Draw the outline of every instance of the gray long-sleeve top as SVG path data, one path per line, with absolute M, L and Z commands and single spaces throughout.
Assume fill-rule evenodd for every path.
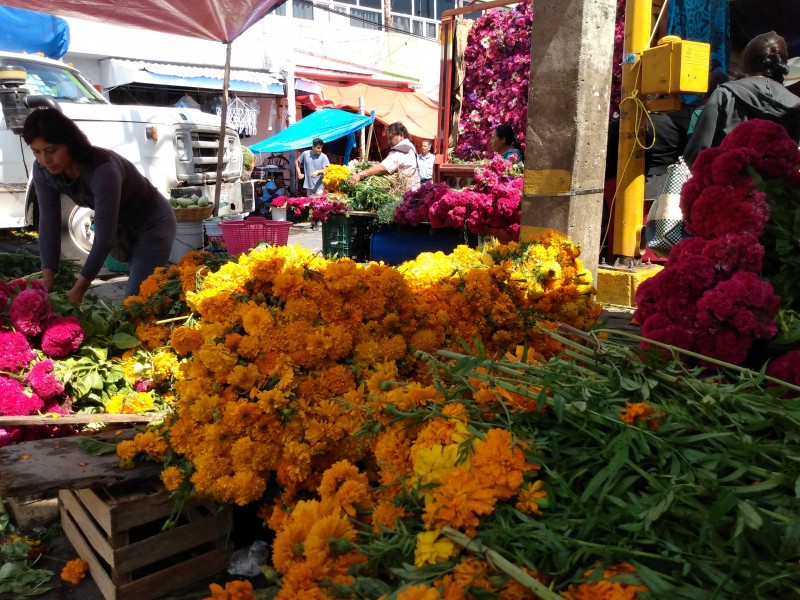
M 110 150 L 93 147 L 89 161 L 82 163 L 79 177 L 70 183 L 61 175 L 53 175 L 38 163 L 34 164 L 32 178 L 39 206 L 39 240 L 40 256 L 43 269 L 58 269 L 61 246 L 61 194 L 67 195 L 76 205 L 94 209 L 94 242 L 81 273 L 85 278 L 94 279 L 102 267 L 107 256 L 116 243 L 121 230 L 133 239 L 146 222 L 157 202 L 166 200 L 159 192 L 136 168 L 130 161 Z
M 753 76 L 722 84 L 712 93 L 702 111 L 694 131 L 685 149 L 684 156 L 688 164 L 692 164 L 699 153 L 704 149 L 718 146 L 726 135 L 738 124 L 749 119 L 766 119 L 781 124 L 795 141 L 800 140 L 800 98 L 787 90 L 783 85 L 765 77 Z

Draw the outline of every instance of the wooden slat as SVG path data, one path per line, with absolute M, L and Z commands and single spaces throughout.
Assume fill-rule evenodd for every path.
M 124 482 L 137 482 L 155 478 L 161 467 L 155 462 L 138 463 L 135 469 L 118 469 L 119 458 L 114 453 L 101 456 L 92 456 L 84 452 L 78 445 L 79 436 L 68 437 L 25 442 L 0 449 L 0 497 L 12 497 L 43 494 L 55 495 L 60 489 L 77 489 L 100 485 L 112 485 Z M 103 441 L 116 442 L 134 437 L 135 431 L 130 429 L 122 431 L 120 435 L 109 432 L 92 436 Z
M 191 549 L 210 543 L 216 545 L 220 543 L 219 539 L 225 536 L 232 523 L 230 518 L 226 519 L 224 515 L 210 514 L 204 518 L 175 528 L 151 537 L 129 544 L 115 552 L 115 566 L 123 572 L 130 572 Z M 230 509 L 225 513 L 230 516 Z
M 125 531 L 139 525 L 150 523 L 159 519 L 166 519 L 172 512 L 173 506 L 165 489 L 161 485 L 155 491 L 149 487 L 142 493 L 135 492 L 128 496 L 123 495 L 116 498 L 116 502 L 111 508 L 112 521 L 114 525 L 114 531 Z
M 128 584 L 119 587 L 117 600 L 150 600 L 182 588 L 214 575 L 225 569 L 230 554 L 229 550 L 217 548 L 207 553 L 190 559 L 176 565 L 138 579 Z M 154 590 L 158 590 L 158 596 L 154 596 Z
M 62 508 L 62 518 L 65 511 L 83 534 L 82 535 L 97 554 L 109 565 L 113 567 L 114 553 L 114 548 L 109 544 L 107 536 L 97 526 L 96 522 L 81 501 L 77 494 L 69 490 L 62 490 L 59 494 L 59 498 Z
M 115 586 L 105 569 L 98 559 L 79 529 L 72 519 L 67 511 L 62 510 L 61 518 L 63 531 L 80 557 L 89 564 L 90 572 L 92 578 L 103 596 L 104 600 L 119 600 L 117 590 L 117 586 Z
M 123 424 L 146 423 L 163 419 L 166 413 L 117 414 L 80 414 L 58 415 L 24 416 L 0 416 L 0 427 L 39 425 L 57 426 L 70 425 L 107 424 Z
M 82 505 L 104 532 L 106 536 L 110 537 L 114 533 L 111 512 L 107 504 L 98 496 L 96 492 L 89 488 L 74 490 L 74 494 Z M 62 490 L 58 493 L 60 497 L 65 494 L 66 490 Z

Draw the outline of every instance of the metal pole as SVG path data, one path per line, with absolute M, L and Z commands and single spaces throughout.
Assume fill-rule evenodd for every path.
M 652 15 L 652 0 L 629 0 L 626 4 L 620 112 L 620 125 L 616 195 L 613 213 L 614 233 L 610 252 L 613 256 L 628 259 L 640 256 L 641 231 L 643 224 L 643 211 L 645 180 L 645 153 L 644 149 L 646 120 L 643 107 L 632 95 L 638 88 L 640 79 L 641 55 L 649 43 Z
M 365 156 L 366 148 L 365 132 L 363 128 L 359 131 L 360 145 L 360 151 L 361 161 L 366 160 Z M 364 101 L 364 97 L 360 96 L 358 99 L 358 114 L 363 116 L 365 113 Z
M 293 0 L 285 1 L 286 11 L 286 25 L 291 29 L 286 39 L 290 40 L 291 46 L 288 50 L 286 72 L 287 123 L 288 127 L 292 125 L 296 122 L 295 68 L 294 61 L 294 29 Z M 297 195 L 297 178 L 295 162 L 296 160 L 296 151 L 292 149 L 289 153 L 290 191 L 291 195 Z
M 227 118 L 229 95 L 230 74 L 231 60 L 231 52 L 232 46 L 231 42 L 226 42 L 226 58 L 224 71 L 223 88 L 223 97 L 221 109 L 221 115 L 220 130 L 217 154 L 217 161 L 214 202 L 213 216 L 218 216 L 220 205 L 222 178 L 224 156 L 227 143 Z

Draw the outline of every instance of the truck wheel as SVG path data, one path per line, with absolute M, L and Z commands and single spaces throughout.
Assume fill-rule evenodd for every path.
M 94 211 L 89 208 L 77 206 L 70 201 L 62 203 L 62 210 L 61 256 L 65 258 L 74 260 L 83 266 L 93 243 L 94 236 L 93 223 Z

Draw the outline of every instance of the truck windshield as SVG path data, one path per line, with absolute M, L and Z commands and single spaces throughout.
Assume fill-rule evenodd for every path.
M 24 67 L 27 72 L 26 87 L 31 95 L 42 95 L 51 97 L 62 102 L 93 103 L 107 103 L 104 99 L 92 88 L 72 71 L 48 65 L 36 63 L 25 63 Z

